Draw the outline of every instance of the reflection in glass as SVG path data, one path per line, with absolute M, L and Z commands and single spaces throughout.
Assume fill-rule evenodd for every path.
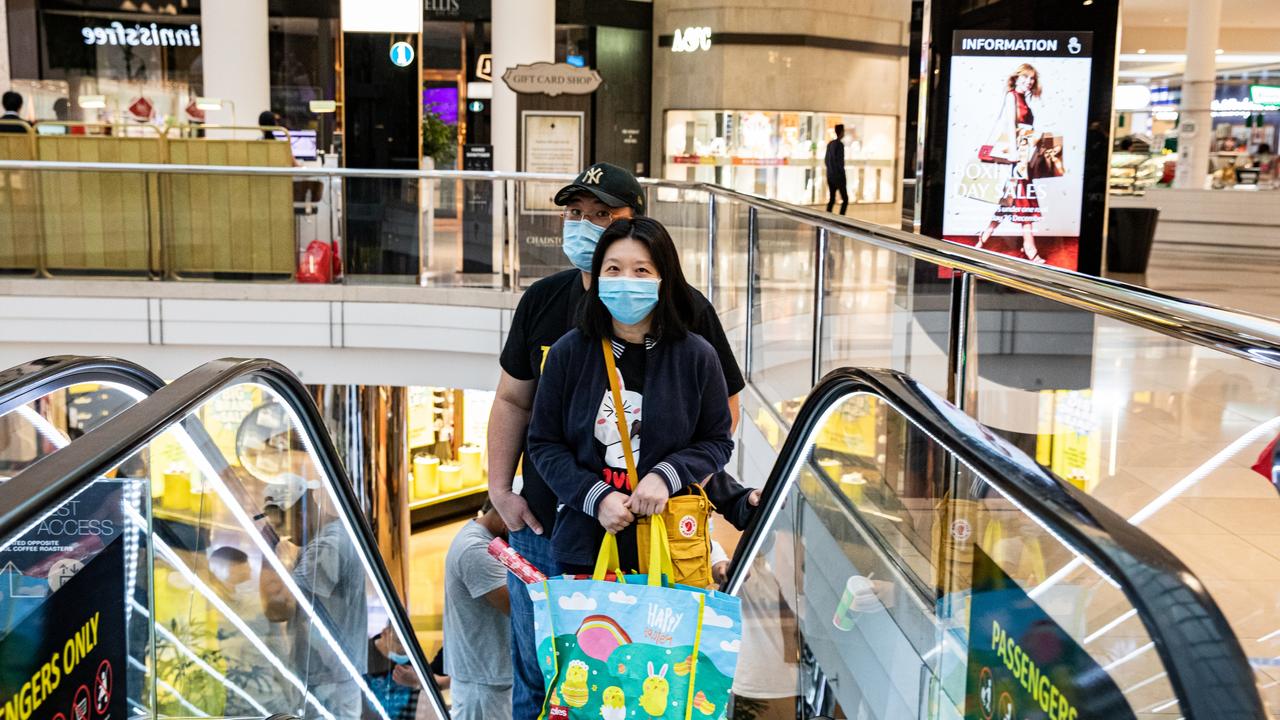
M 13 557 L 30 565 L 32 547 L 40 547 L 39 563 L 58 565 L 71 582 L 109 548 L 122 546 L 126 592 L 121 612 L 128 620 L 131 701 L 149 708 L 150 687 L 155 687 L 155 714 L 171 716 L 261 717 L 280 712 L 337 720 L 442 716 L 442 711 L 421 688 L 431 681 L 406 650 L 414 641 L 392 615 L 350 519 L 341 511 L 335 481 L 318 457 L 293 408 L 268 385 L 246 381 L 223 389 L 96 481 L 0 548 L 0 564 Z M 65 548 L 31 543 L 49 533 L 53 522 L 108 529 Z M 29 602 L 47 602 L 50 595 L 42 579 Z
M 778 668 L 798 661 L 798 694 L 806 712 L 841 717 L 963 717 L 966 712 L 971 609 L 977 560 L 985 558 L 1018 588 L 1015 594 L 1047 617 L 1056 637 L 1103 674 L 1083 683 L 1114 683 L 1117 695 L 1139 716 L 1176 716 L 1180 711 L 1158 653 L 1139 616 L 1113 579 L 1099 572 L 1037 518 L 963 464 L 924 429 L 913 424 L 890 401 L 875 395 L 855 392 L 832 404 L 807 439 L 808 453 L 787 480 L 785 500 L 750 563 L 742 588 L 745 622 L 750 606 L 769 619 L 764 636 L 751 641 Z M 794 622 L 798 649 L 787 648 L 776 661 L 778 629 Z M 1053 573 L 1066 565 L 1071 573 Z

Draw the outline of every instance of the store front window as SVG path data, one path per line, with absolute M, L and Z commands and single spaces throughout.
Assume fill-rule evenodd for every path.
M 488 417 L 495 393 L 491 391 L 468 390 L 417 386 L 409 388 L 408 432 L 412 479 L 410 490 L 410 503 L 413 508 L 447 504 L 487 490 L 487 475 L 484 453 Z
M 837 124 L 845 125 L 845 158 L 851 203 L 893 203 L 896 198 L 895 162 L 897 118 L 889 115 L 862 115 L 831 113 L 741 110 L 670 110 L 665 115 L 664 178 L 709 182 L 795 204 L 815 204 L 826 200 L 824 152 Z
M 29 110 L 38 119 L 50 120 L 115 123 L 185 122 L 188 108 L 196 112 L 192 99 L 200 94 L 202 40 L 199 14 L 100 13 L 49 9 L 43 11 L 40 30 L 41 50 L 37 68 L 29 60 L 15 64 L 14 89 L 25 95 Z M 11 32 L 11 48 L 28 48 L 30 42 L 14 43 Z M 56 132 L 56 124 L 47 128 Z
M 1228 188 L 1265 189 L 1276 187 L 1279 176 L 1274 150 L 1280 146 L 1280 83 L 1264 74 L 1260 77 L 1219 78 L 1212 102 L 1212 138 L 1210 146 L 1209 187 L 1220 189 Z M 1141 194 L 1150 188 L 1171 186 L 1175 175 L 1177 152 L 1182 128 L 1179 110 L 1182 100 L 1182 88 L 1177 84 L 1124 85 L 1116 89 L 1120 99 L 1116 115 L 1116 144 L 1113 151 L 1110 184 L 1112 194 L 1125 195 Z

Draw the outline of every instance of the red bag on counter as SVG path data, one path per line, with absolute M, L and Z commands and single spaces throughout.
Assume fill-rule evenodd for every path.
M 296 278 L 299 283 L 331 283 L 342 275 L 342 265 L 336 242 L 328 244 L 318 240 L 313 240 L 308 245 L 300 259 Z

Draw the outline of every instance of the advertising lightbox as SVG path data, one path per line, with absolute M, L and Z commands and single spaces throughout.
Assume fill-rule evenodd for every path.
M 951 61 L 943 229 L 944 239 L 1036 262 L 1074 270 L 1078 269 L 1090 93 L 1092 32 L 955 31 Z

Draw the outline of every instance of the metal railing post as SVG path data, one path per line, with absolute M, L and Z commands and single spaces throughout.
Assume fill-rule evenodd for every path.
M 517 197 L 516 181 L 508 179 L 502 182 L 503 193 L 501 203 L 503 224 L 502 231 L 503 242 L 507 243 L 509 248 L 511 267 L 510 275 L 512 291 L 520 291 L 520 261 L 518 237 L 516 224 L 515 209 Z
M 825 305 L 826 277 L 826 254 L 829 240 L 826 228 L 817 228 L 815 238 L 815 278 L 813 308 L 813 329 L 811 386 L 816 386 L 821 378 L 822 374 L 822 352 Z
M 976 416 L 976 381 L 977 359 L 973 354 L 973 297 L 974 289 L 971 274 L 958 270 L 952 277 L 948 332 L 948 401 L 971 416 Z
M 717 205 L 715 193 L 708 191 L 708 227 L 706 253 L 707 253 L 705 269 L 706 277 L 706 297 L 714 308 L 715 302 L 715 285 L 717 225 Z
M 758 297 L 757 258 L 758 250 L 758 211 L 756 207 L 749 205 L 747 224 L 747 272 L 746 279 L 747 283 L 746 292 L 746 332 L 744 350 L 744 372 L 746 381 L 751 382 L 754 366 L 753 356 L 754 342 L 754 322 L 756 315 L 756 305 Z

